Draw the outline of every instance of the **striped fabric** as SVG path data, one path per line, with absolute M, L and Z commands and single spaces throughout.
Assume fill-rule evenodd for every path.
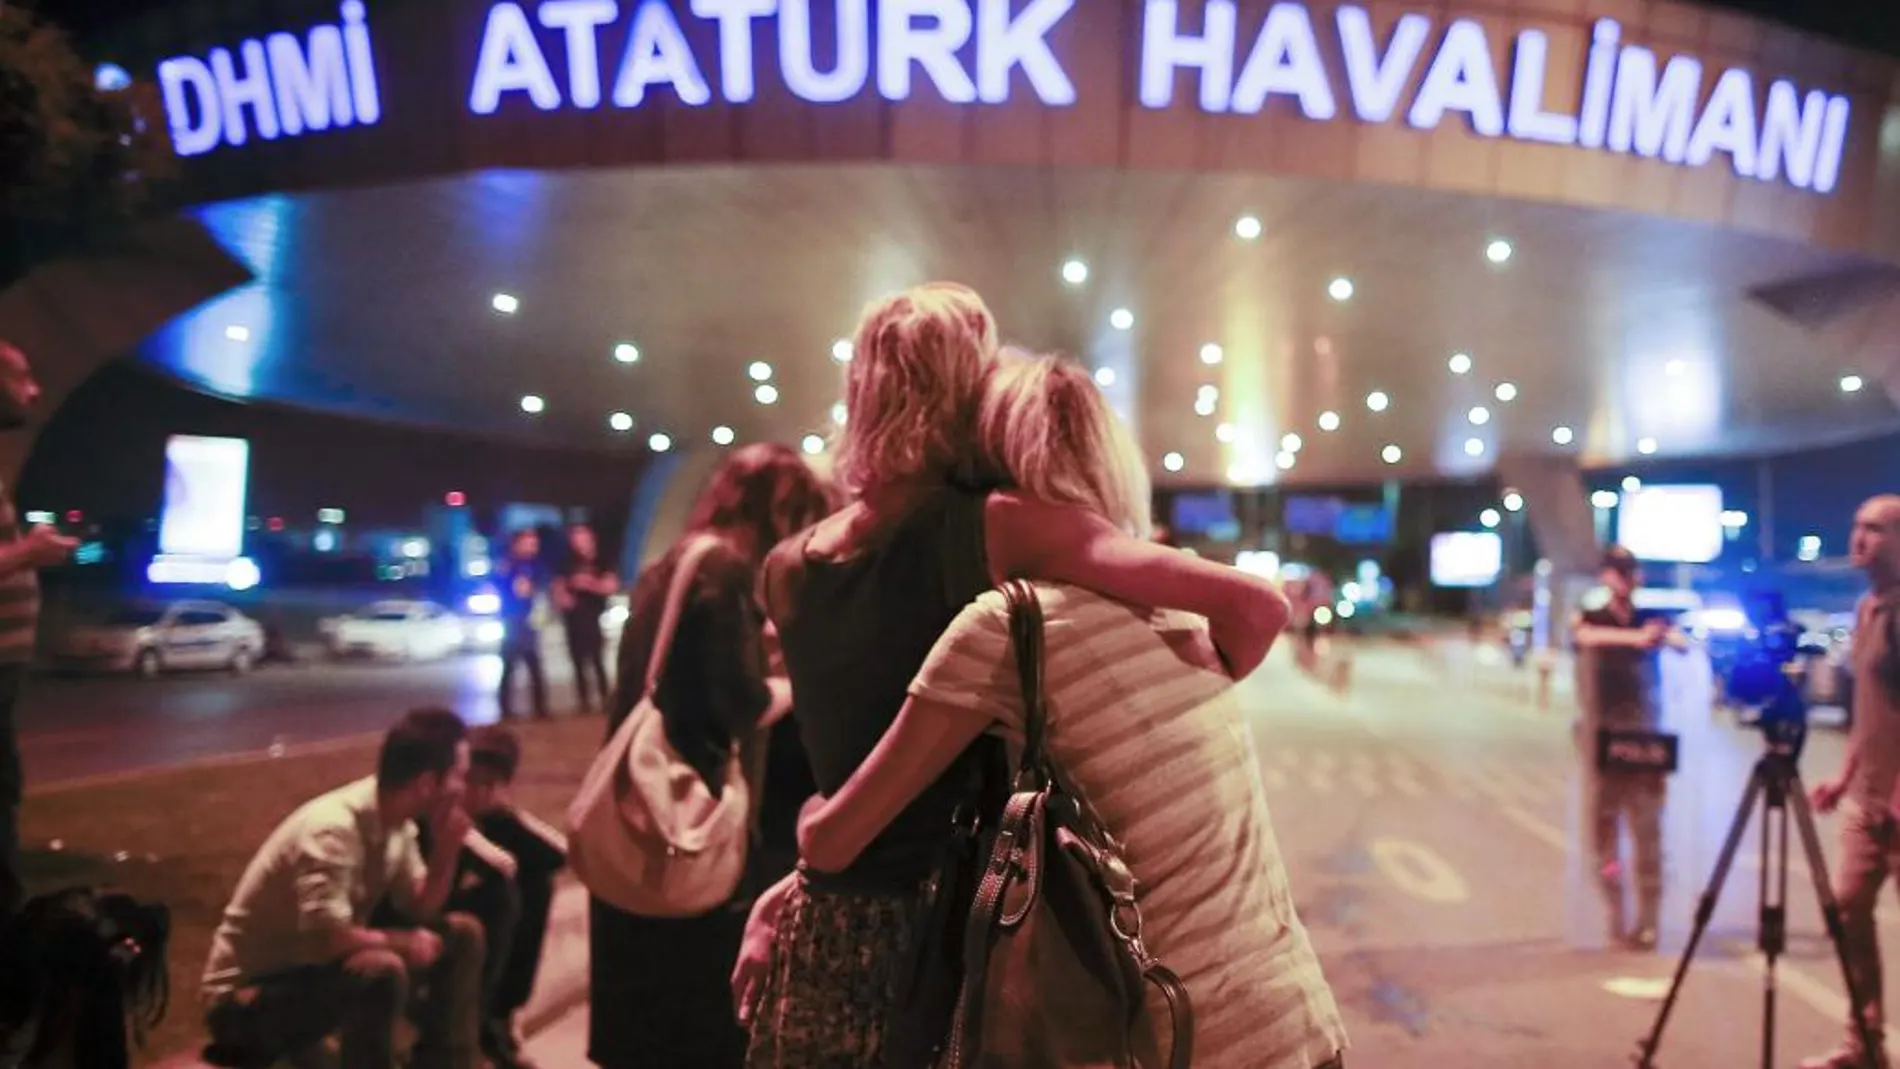
M 36 570 L 25 568 L 0 578 L 0 664 L 17 664 L 31 661 L 34 652 L 39 612 L 39 588 Z M 0 485 L 0 545 L 9 545 L 20 540 L 25 535 L 12 500 L 4 485 Z
M 1178 614 L 1145 615 L 1077 588 L 1040 586 L 1045 611 L 1050 752 L 1072 786 L 1124 845 L 1139 886 L 1151 950 L 1181 975 L 1193 997 L 1196 1018 L 1195 1069 L 1310 1069 L 1330 1063 L 1348 1043 L 1340 1013 L 1296 910 L 1271 824 L 1252 736 L 1225 674 L 1199 665 L 1218 664 L 1201 620 Z M 1022 714 L 1004 599 L 991 592 L 966 609 L 941 639 L 910 689 L 913 695 L 980 716 L 1014 741 L 1021 739 Z

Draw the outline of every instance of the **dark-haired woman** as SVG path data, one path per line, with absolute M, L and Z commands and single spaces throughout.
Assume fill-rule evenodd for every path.
M 697 501 L 684 536 L 638 578 L 617 659 L 617 695 L 610 709 L 610 734 L 644 697 L 647 666 L 677 563 L 688 544 L 708 534 L 718 541 L 699 559 L 654 696 L 671 744 L 715 793 L 724 790 L 727 758 L 735 741 L 752 740 L 763 726 L 781 725 L 789 708 L 789 688 L 773 683 L 765 649 L 764 618 L 755 598 L 758 568 L 765 554 L 780 541 L 826 515 L 826 488 L 796 452 L 782 445 L 760 444 L 737 450 L 724 460 Z M 591 914 L 591 1017 L 589 1058 L 603 1069 L 736 1069 L 744 1060 L 745 1038 L 736 1021 L 728 980 L 750 904 L 745 892 L 774 882 L 788 870 L 796 847 L 756 851 L 739 900 L 697 918 L 665 919 L 634 916 L 595 899 Z M 756 802 L 762 815 L 794 817 L 804 797 L 775 797 L 773 776 Z M 781 871 L 755 871 L 774 857 L 783 858 Z M 771 819 L 766 826 L 791 828 L 789 820 Z
M 77 888 L 37 897 L 0 929 L 0 1069 L 130 1069 L 132 1047 L 165 1016 L 168 990 L 166 955 L 171 921 L 165 906 L 141 903 L 124 894 L 103 894 Z

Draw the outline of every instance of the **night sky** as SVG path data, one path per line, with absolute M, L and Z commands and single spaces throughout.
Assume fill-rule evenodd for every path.
M 1863 47 L 1900 55 L 1900 5 L 1886 0 L 1704 0 L 1704 5 L 1738 10 L 1803 28 Z M 168 6 L 190 6 L 177 0 L 30 0 L 25 6 L 36 7 L 83 38 L 127 16 Z

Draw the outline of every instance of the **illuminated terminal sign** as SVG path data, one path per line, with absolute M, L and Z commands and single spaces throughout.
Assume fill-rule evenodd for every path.
M 1241 33 L 1235 0 L 1206 0 L 1198 25 L 1186 25 L 1177 0 L 1145 0 L 1139 44 L 1137 97 L 1144 108 L 1191 106 L 1215 114 L 1260 114 L 1277 96 L 1312 121 L 1402 122 L 1424 132 L 1460 120 L 1481 136 L 1616 152 L 1699 168 L 1723 153 L 1738 176 L 1828 193 L 1838 184 L 1850 109 L 1847 97 L 1757 77 L 1741 67 L 1719 70 L 1706 97 L 1703 62 L 1624 42 L 1616 20 L 1598 20 L 1582 63 L 1554 65 L 1584 70 L 1580 92 L 1553 93 L 1550 36 L 1534 27 L 1516 33 L 1508 69 L 1498 69 L 1487 29 L 1477 20 L 1405 14 L 1381 40 L 1365 7 L 1345 4 L 1317 23 L 1306 3 L 1274 3 L 1251 40 Z M 657 98 L 689 106 L 752 101 L 757 93 L 756 22 L 776 22 L 777 72 L 789 94 L 816 105 L 875 95 L 890 102 L 906 101 L 923 87 L 952 105 L 991 106 L 1009 103 L 1018 74 L 1040 106 L 1075 106 L 1079 94 L 1051 34 L 1064 20 L 1085 18 L 1076 0 L 544 0 L 538 4 L 500 0 L 487 7 L 468 85 L 459 94 L 474 116 L 492 115 L 516 98 L 542 111 L 638 108 Z M 367 20 L 360 0 L 346 0 L 336 24 L 316 26 L 303 36 L 283 33 L 161 63 L 158 74 L 179 154 L 377 122 L 382 109 Z M 717 55 L 697 53 L 682 18 L 707 24 Z M 1550 108 L 1552 96 L 1580 100 L 1574 111 Z M 1176 99 L 1179 84 L 1195 86 L 1186 104 Z M 821 58 L 817 40 L 835 41 Z

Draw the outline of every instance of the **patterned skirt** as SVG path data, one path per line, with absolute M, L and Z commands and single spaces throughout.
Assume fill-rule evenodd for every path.
M 751 1027 L 746 1069 L 882 1069 L 886 1031 L 898 997 L 915 924 L 919 894 L 841 894 L 815 889 L 799 876 L 781 914 L 769 973 Z

